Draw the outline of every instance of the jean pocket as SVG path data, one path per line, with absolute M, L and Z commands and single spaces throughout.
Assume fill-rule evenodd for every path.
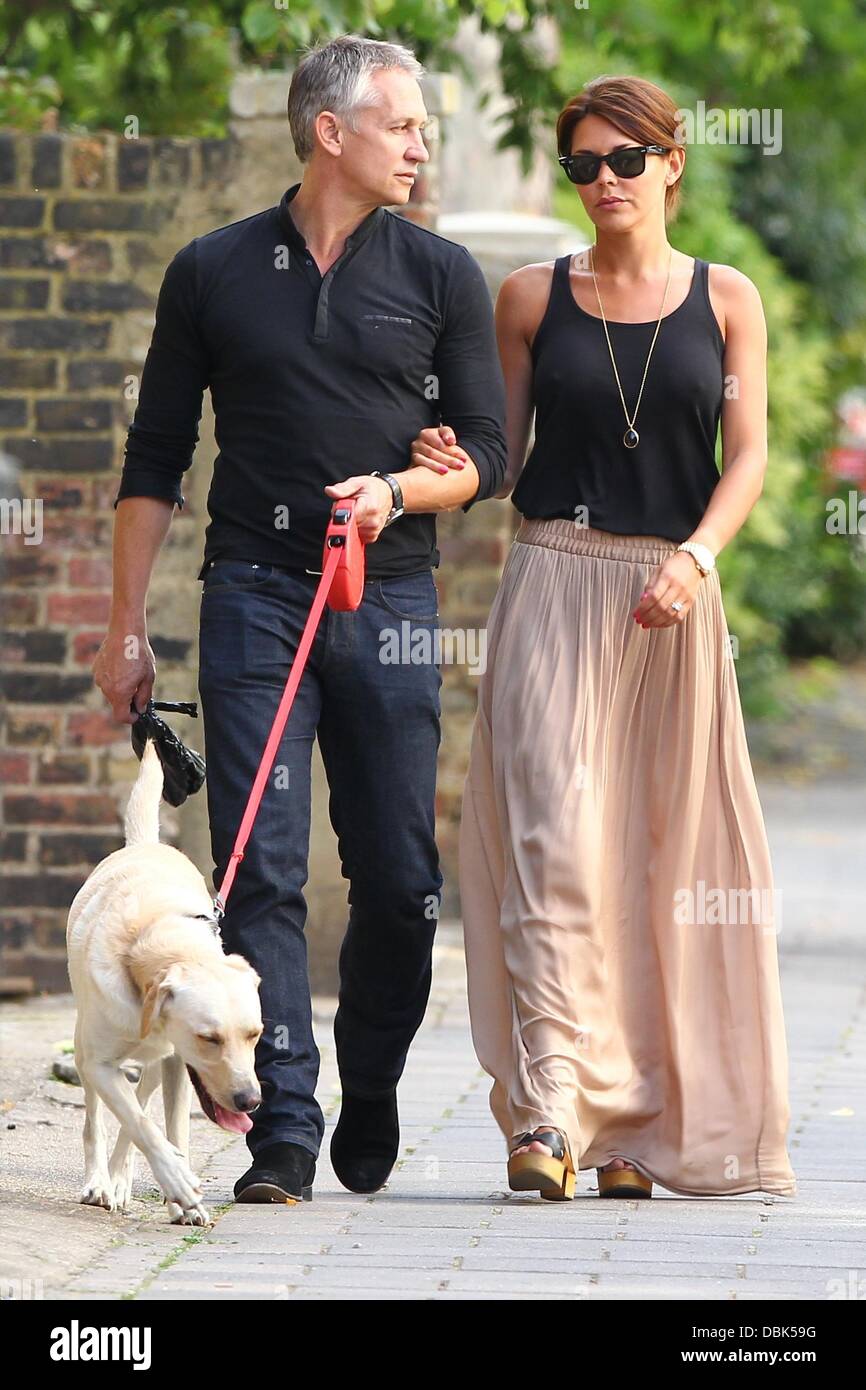
M 275 567 L 270 564 L 243 560 L 227 559 L 212 562 L 202 577 L 202 594 L 218 591 L 254 589 L 267 582 L 275 573 Z
M 438 591 L 431 572 L 426 571 L 419 574 L 381 579 L 375 585 L 377 599 L 394 617 L 421 622 L 432 622 L 439 618 L 438 603 Z

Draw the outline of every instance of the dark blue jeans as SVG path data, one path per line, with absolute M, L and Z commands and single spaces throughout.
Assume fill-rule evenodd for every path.
M 232 887 L 222 925 L 226 951 L 241 953 L 259 973 L 264 1032 L 255 1057 L 264 1099 L 246 1141 L 253 1156 L 267 1144 L 289 1140 L 318 1155 L 325 1121 L 315 1095 L 320 1057 L 314 1040 L 305 935 L 313 738 L 318 738 L 330 792 L 329 808 L 348 889 L 348 924 L 339 957 L 339 996 L 334 1031 L 342 1089 L 358 1096 L 381 1097 L 396 1087 L 429 998 L 432 948 L 443 883 L 434 835 L 436 768 L 439 743 L 441 668 L 434 658 L 383 662 L 383 639 L 403 641 L 402 654 L 411 654 L 408 638 L 432 648 L 438 621 L 436 585 L 429 570 L 404 577 L 367 581 L 359 610 L 337 613 L 325 608 L 243 859 Z M 203 717 L 214 887 L 219 889 L 319 578 L 245 561 L 227 560 L 211 564 L 203 579 L 199 645 L 199 689 Z

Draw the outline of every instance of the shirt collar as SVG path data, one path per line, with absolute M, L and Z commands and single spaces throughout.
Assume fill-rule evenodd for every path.
M 280 221 L 289 243 L 300 250 L 307 250 L 307 245 L 305 239 L 297 227 L 291 215 L 289 205 L 301 187 L 299 182 L 285 191 L 279 203 L 279 213 Z M 385 215 L 384 210 L 381 206 L 373 209 L 346 239 L 346 249 L 353 250 L 368 238 L 381 224 Z

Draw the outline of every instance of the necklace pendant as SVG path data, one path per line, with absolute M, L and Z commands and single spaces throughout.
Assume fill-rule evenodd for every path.
M 639 441 L 639 433 L 632 427 L 625 432 L 623 439 L 624 447 L 631 448 L 636 447 Z

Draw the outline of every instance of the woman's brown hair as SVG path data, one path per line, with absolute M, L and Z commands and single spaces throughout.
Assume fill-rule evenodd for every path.
M 667 92 L 648 80 L 631 76 L 600 76 L 587 84 L 580 93 L 568 102 L 557 119 L 556 132 L 559 155 L 570 154 L 574 127 L 586 116 L 595 115 L 608 121 L 640 145 L 657 144 L 669 149 L 684 142 L 680 112 Z M 665 189 L 665 221 L 674 220 L 680 199 L 681 178 Z

